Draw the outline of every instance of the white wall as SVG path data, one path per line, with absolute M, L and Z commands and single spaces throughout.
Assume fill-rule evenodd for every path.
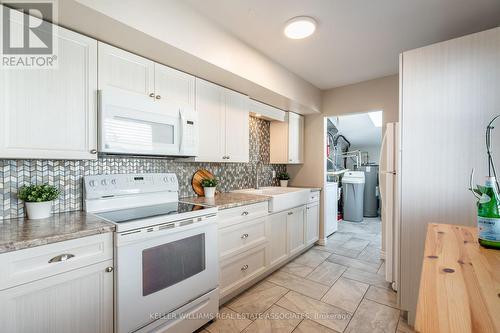
M 321 105 L 321 91 L 311 84 L 237 39 L 194 10 L 181 0 L 65 0 L 60 2 L 59 20 L 63 25 L 75 28 L 82 33 L 100 37 L 115 45 L 128 49 L 152 59 L 168 59 L 167 65 L 195 74 L 209 80 L 248 94 L 267 103 L 301 113 L 319 112 Z M 137 34 L 117 25 L 118 22 L 155 39 L 157 47 L 151 46 L 143 47 L 144 41 L 136 37 Z M 254 84 L 251 89 L 227 73 L 248 81 Z M 259 91 L 259 87 L 276 93 L 279 97 Z M 162 51 L 163 43 L 178 50 Z M 108 19 L 104 19 L 95 13 L 105 14 Z M 182 55 L 174 55 L 180 50 Z

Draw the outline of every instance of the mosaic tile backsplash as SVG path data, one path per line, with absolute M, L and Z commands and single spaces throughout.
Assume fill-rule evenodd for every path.
M 261 119 L 249 117 L 250 133 L 249 139 L 250 147 L 250 154 L 249 163 L 209 163 L 185 162 L 174 160 L 133 157 L 100 157 L 96 160 L 0 160 L 0 220 L 24 216 L 24 205 L 17 197 L 18 188 L 26 184 L 40 184 L 47 183 L 57 186 L 61 191 L 61 195 L 54 203 L 53 212 L 73 211 L 82 209 L 83 195 L 83 177 L 88 175 L 103 174 L 172 172 L 176 174 L 179 180 L 180 192 L 180 197 L 196 196 L 191 187 L 191 178 L 198 169 L 204 168 L 212 172 L 220 181 L 219 190 L 224 191 L 253 187 L 255 186 L 256 171 L 260 169 L 259 181 L 261 186 L 278 185 L 278 181 L 272 178 L 272 171 L 281 172 L 286 171 L 286 165 L 269 164 L 270 130 L 270 122 Z

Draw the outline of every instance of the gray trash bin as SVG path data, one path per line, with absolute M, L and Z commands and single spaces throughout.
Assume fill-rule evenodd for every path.
M 364 202 L 364 211 L 363 213 L 364 217 L 377 217 L 378 215 L 379 202 L 378 197 L 378 173 L 379 169 L 378 165 L 369 165 L 357 168 L 357 171 L 363 171 L 365 174 Z
M 350 171 L 345 173 L 341 180 L 342 181 L 343 195 L 343 220 L 351 222 L 363 222 L 364 185 L 365 187 L 365 175 L 363 171 Z

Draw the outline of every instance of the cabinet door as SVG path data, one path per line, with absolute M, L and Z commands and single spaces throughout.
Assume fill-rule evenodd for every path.
M 287 225 L 288 237 L 289 251 L 289 255 L 293 255 L 305 248 L 305 207 L 301 207 L 294 209 L 287 212 Z
M 64 333 L 68 332 L 91 333 L 95 332 L 108 333 L 113 332 L 113 272 L 106 272 L 106 267 L 112 267 L 113 261 L 110 260 L 33 282 L 8 289 L 0 292 L 0 320 L 3 331 L 15 333 L 30 332 L 45 332 Z
M 287 212 L 283 212 L 274 214 L 268 216 L 269 239 L 270 261 L 270 266 L 273 266 L 285 260 L 288 256 L 287 237 Z
M 0 99 L 0 158 L 81 159 L 97 159 L 97 154 L 90 152 L 97 148 L 97 104 L 97 41 L 77 33 L 59 27 L 53 31 L 58 44 L 58 68 L 50 69 L 12 69 L 0 71 L 1 78 Z
M 289 112 L 288 119 L 288 163 L 303 163 L 304 136 L 304 117 L 295 113 Z
M 322 235 L 325 239 L 334 232 L 337 231 L 338 225 L 337 219 L 338 213 L 338 183 L 333 182 L 329 183 L 325 187 L 324 194 L 325 198 L 324 203 L 324 235 Z
M 157 63 L 153 64 L 155 69 L 154 78 L 156 99 L 176 101 L 189 106 L 194 109 L 195 107 L 195 77 L 191 75 Z
M 119 88 L 131 92 L 149 95 L 155 93 L 154 88 L 154 63 L 148 59 L 136 55 L 118 48 L 99 42 L 99 68 L 98 83 L 100 91 L 108 86 Z
M 314 204 L 316 205 L 311 205 L 306 208 L 306 245 L 314 244 L 319 238 L 319 204 Z
M 225 89 L 224 88 L 225 94 L 226 105 L 225 122 L 226 126 L 225 139 L 225 147 L 227 159 L 228 162 L 249 162 L 249 99 L 247 96 Z
M 195 161 L 210 162 L 225 162 L 225 110 L 225 105 L 222 87 L 200 79 L 196 79 L 196 107 L 198 115 L 199 131 L 199 153 Z

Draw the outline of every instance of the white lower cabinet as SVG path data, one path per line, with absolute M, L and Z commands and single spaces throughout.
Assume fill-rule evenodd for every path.
M 250 285 L 252 281 L 276 269 L 315 242 L 307 242 L 306 215 L 306 205 L 269 215 L 263 216 L 263 208 L 267 209 L 267 202 L 219 211 L 219 232 L 220 288 L 220 297 L 223 303 Z M 317 241 L 317 226 L 315 236 Z
M 287 212 L 282 212 L 274 214 L 268 216 L 268 226 L 270 238 L 272 240 L 269 245 L 270 259 L 270 266 L 273 266 L 283 261 L 288 258 L 287 231 Z
M 306 244 L 305 235 L 305 206 L 301 206 L 287 212 L 287 228 L 289 244 L 289 256 L 293 255 L 299 252 L 304 249 Z
M 103 239 L 110 240 L 103 244 L 103 253 L 107 253 L 104 248 L 112 247 L 111 239 L 102 235 L 97 235 L 4 254 L 0 255 L 0 261 L 8 267 L 10 263 L 24 274 L 24 267 L 16 266 L 30 265 L 34 263 L 23 259 L 23 253 L 32 254 L 33 250 L 38 250 L 42 254 L 47 246 L 52 252 L 57 246 L 60 250 L 50 265 L 54 265 L 55 271 L 62 272 L 41 278 L 34 273 L 32 279 L 26 283 L 5 288 L 6 284 L 0 285 L 0 321 L 2 325 L 2 331 L 13 333 L 43 333 L 47 332 L 62 333 L 70 332 L 83 333 L 113 333 L 113 268 L 112 251 L 105 260 L 85 266 L 75 266 L 71 261 L 77 262 L 81 254 L 83 260 L 95 254 L 77 250 L 86 248 L 80 241 L 87 240 L 90 244 Z M 34 257 L 31 261 L 40 261 L 41 257 Z
M 319 212 L 320 214 L 319 207 L 319 202 L 316 203 L 308 204 L 306 210 L 306 246 L 314 243 L 319 240 Z
M 222 297 L 236 290 L 243 285 L 265 272 L 267 267 L 266 262 L 266 245 L 262 245 L 247 251 L 239 255 L 223 261 L 220 266 L 220 295 Z

